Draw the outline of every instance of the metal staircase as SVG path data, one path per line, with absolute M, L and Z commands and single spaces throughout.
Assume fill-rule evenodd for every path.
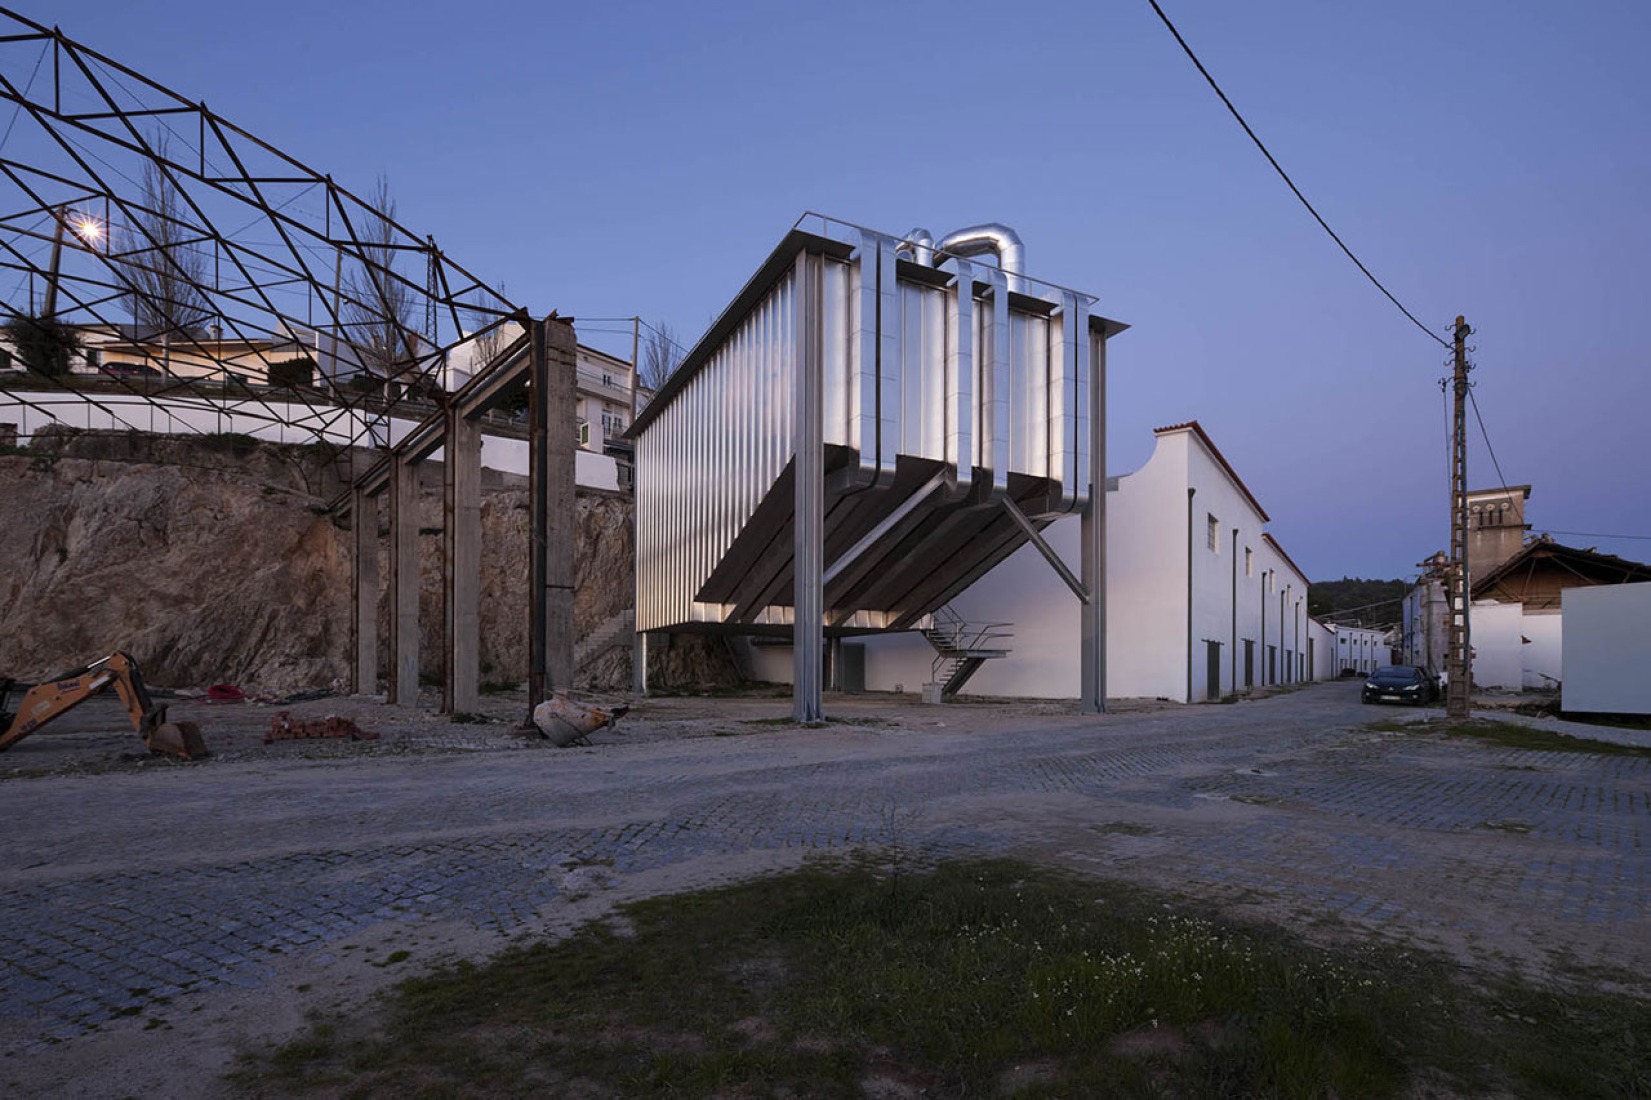
M 574 659 L 575 671 L 580 670 L 607 650 L 620 646 L 629 646 L 632 642 L 635 621 L 634 610 L 627 609 L 609 618 L 576 647 Z
M 932 682 L 941 685 L 941 698 L 948 698 L 956 695 L 985 661 L 1009 656 L 1010 650 L 1000 643 L 1012 637 L 1009 623 L 969 624 L 948 605 L 944 605 L 933 613 L 931 626 L 921 632 L 937 653 L 932 666 Z

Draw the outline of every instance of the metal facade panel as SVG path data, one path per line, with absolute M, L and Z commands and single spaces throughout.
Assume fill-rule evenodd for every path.
M 946 345 L 947 295 L 943 289 L 905 281 L 899 287 L 898 351 L 901 395 L 898 455 L 948 461 L 947 436 L 949 368 Z
M 792 441 L 794 275 L 783 276 L 637 439 L 636 514 L 637 529 L 638 631 L 649 631 L 716 616 L 714 609 L 695 606 L 694 595 L 791 459 Z

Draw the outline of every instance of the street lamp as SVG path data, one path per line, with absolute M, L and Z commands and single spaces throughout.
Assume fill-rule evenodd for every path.
M 65 231 L 71 231 L 88 250 L 94 250 L 105 235 L 105 225 L 92 215 L 70 209 L 66 203 L 52 208 L 54 229 L 44 298 L 41 311 L 41 319 L 49 321 L 55 316 L 59 274 Z

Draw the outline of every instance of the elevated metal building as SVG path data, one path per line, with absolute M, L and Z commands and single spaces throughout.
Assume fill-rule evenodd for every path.
M 1093 297 L 1026 277 L 1019 238 L 1001 225 L 974 226 L 936 241 L 923 229 L 898 237 L 811 214 L 799 220 L 636 420 L 637 631 L 788 632 L 794 639 L 795 714 L 799 721 L 819 720 L 824 637 L 922 628 L 937 609 L 1029 540 L 1037 544 L 1079 598 L 1084 640 L 1082 699 L 1087 710 L 1104 705 L 1104 491 L 1104 392 L 1105 341 L 1126 327 L 1092 313 Z M 1038 533 L 1067 514 L 1084 517 L 1082 575 L 1074 577 Z M 995 253 L 995 267 L 971 258 Z

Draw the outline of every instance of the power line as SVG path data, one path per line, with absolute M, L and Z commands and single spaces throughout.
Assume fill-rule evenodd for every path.
M 1553 529 L 1546 529 L 1545 533 L 1591 538 L 1645 541 L 1651 541 L 1651 535 L 1608 534 L 1588 532 L 1568 531 Z
M 1504 494 L 1509 492 L 1505 479 L 1503 475 L 1493 447 L 1490 441 L 1472 389 L 1468 388 L 1468 396 L 1481 432 Z
M 50 43 L 44 43 L 33 70 L 8 124 L 4 135 L 0 137 L 0 152 L 8 142 L 23 107 L 23 103 L 28 97 L 43 61 L 50 47 Z
M 1188 57 L 1256 146 L 1302 204 L 1329 236 L 1375 287 L 1413 324 L 1431 339 L 1448 348 L 1450 344 L 1430 329 L 1413 315 L 1373 274 L 1342 240 L 1313 206 L 1256 134 L 1219 86 L 1159 5 L 1158 0 L 1148 0 L 1153 9 Z

